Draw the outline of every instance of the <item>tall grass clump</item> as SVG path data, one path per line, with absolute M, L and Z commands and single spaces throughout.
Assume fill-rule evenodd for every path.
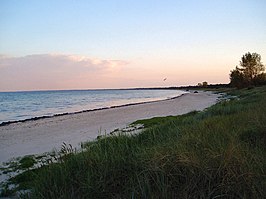
M 266 139 L 266 87 L 238 90 L 228 93 L 239 97 L 228 101 L 223 101 L 202 112 L 193 112 L 185 115 L 137 121 L 136 123 L 142 123 L 147 127 L 145 131 L 139 134 L 130 136 L 123 135 L 103 137 L 96 141 L 87 143 L 85 149 L 80 153 L 73 152 L 65 155 L 61 162 L 48 165 L 35 175 L 31 193 L 28 197 L 33 198 L 144 198 L 264 198 L 266 194 L 266 178 L 265 174 L 266 164 L 266 151 L 265 147 Z

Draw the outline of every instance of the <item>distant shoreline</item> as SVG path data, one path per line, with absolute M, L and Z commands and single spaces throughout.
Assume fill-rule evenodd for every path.
M 10 91 L 0 91 L 0 93 L 5 93 L 22 92 L 41 92 L 66 91 L 91 91 L 104 90 L 102 91 L 111 90 L 181 90 L 205 88 L 216 88 L 225 87 L 229 87 L 229 84 L 211 84 L 204 87 L 188 85 L 190 86 L 178 86 L 160 87 L 150 87 L 144 88 L 146 87 L 140 88 L 142 87 L 136 88 L 110 88 L 106 89 L 102 88 L 96 89 L 72 89 L 66 90 L 62 89 L 48 90 L 32 90 Z

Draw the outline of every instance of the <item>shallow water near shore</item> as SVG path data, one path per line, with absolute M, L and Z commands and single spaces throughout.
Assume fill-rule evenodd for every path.
M 52 116 L 56 114 L 68 113 L 79 112 L 77 111 L 105 108 L 113 106 L 119 106 L 127 104 L 153 101 L 166 99 L 176 97 L 181 95 L 186 92 L 178 90 L 159 90 L 161 89 L 152 90 L 147 89 L 141 90 L 142 89 L 135 90 L 130 89 L 126 90 L 75 90 L 53 91 L 36 91 L 14 92 L 0 92 L 0 123 L 11 121 L 16 121 L 45 116 Z

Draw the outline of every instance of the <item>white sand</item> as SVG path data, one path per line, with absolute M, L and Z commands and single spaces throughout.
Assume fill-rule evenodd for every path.
M 206 92 L 201 92 L 197 93 L 189 93 L 175 99 L 128 106 L 75 114 L 60 116 L 33 121 L 29 121 L 21 123 L 16 123 L 0 127 L 0 162 L 6 161 L 13 157 L 22 156 L 32 154 L 38 154 L 50 151 L 54 149 L 60 149 L 63 142 L 70 144 L 75 147 L 79 146 L 81 142 L 95 139 L 100 134 L 108 133 L 118 128 L 122 128 L 139 119 L 150 118 L 159 116 L 178 115 L 186 113 L 195 110 L 202 110 L 216 103 L 219 95 Z

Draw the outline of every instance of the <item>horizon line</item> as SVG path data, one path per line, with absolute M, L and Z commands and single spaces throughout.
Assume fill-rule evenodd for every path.
M 170 86 L 164 87 L 166 86 L 160 87 L 144 87 L 120 88 L 99 88 L 81 89 L 54 89 L 32 90 L 22 90 L 12 91 L 14 90 L 6 91 L 0 91 L 0 93 L 5 93 L 22 92 L 41 92 L 58 91 L 86 91 L 107 90 L 140 90 L 157 89 L 173 89 L 195 87 L 200 87 L 197 85 L 183 85 L 181 86 Z M 208 86 L 223 85 L 229 85 L 229 83 L 217 83 L 213 84 L 208 84 Z

